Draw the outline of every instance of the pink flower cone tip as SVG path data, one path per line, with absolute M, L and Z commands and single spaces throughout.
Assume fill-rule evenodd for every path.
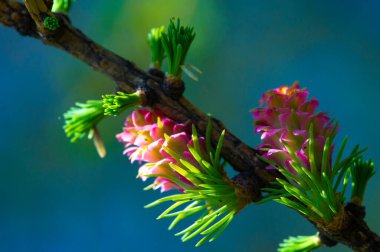
M 133 111 L 131 115 L 127 117 L 123 132 L 117 135 L 118 140 L 125 144 L 124 154 L 129 156 L 132 163 L 136 161 L 140 163 L 144 162 L 146 163 L 139 168 L 138 177 L 145 181 L 148 177 L 152 176 L 157 177 L 153 183 L 153 188 L 156 189 L 160 188 L 162 192 L 174 189 L 183 190 L 182 186 L 171 180 L 166 177 L 159 176 L 164 174 L 173 177 L 190 186 L 194 186 L 191 182 L 179 174 L 170 167 L 170 164 L 181 165 L 165 151 L 164 146 L 178 154 L 183 159 L 191 163 L 197 167 L 199 166 L 189 151 L 188 146 L 193 146 L 190 125 L 180 124 L 164 116 L 161 112 L 144 109 Z M 205 148 L 202 149 L 205 151 L 204 157 L 208 157 Z M 200 138 L 200 141 L 204 142 L 204 138 Z
M 304 89 L 300 89 L 297 81 L 291 86 L 285 86 L 265 92 L 260 99 L 260 105 L 267 105 L 264 107 L 257 108 L 252 110 L 254 120 L 255 134 L 261 134 L 262 144 L 257 147 L 263 150 L 263 157 L 275 162 L 279 166 L 294 172 L 291 164 L 292 158 L 286 147 L 290 148 L 296 154 L 298 161 L 302 166 L 310 169 L 308 150 L 308 144 L 310 140 L 309 129 L 311 124 L 313 124 L 315 147 L 315 159 L 317 163 L 317 167 L 320 167 L 325 142 L 327 138 L 332 133 L 333 125 L 329 124 L 330 119 L 326 113 L 315 113 L 318 106 L 318 102 L 315 98 L 308 100 L 309 92 Z

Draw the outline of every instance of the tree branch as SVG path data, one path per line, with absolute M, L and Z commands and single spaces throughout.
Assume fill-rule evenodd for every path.
M 47 45 L 62 49 L 90 66 L 95 70 L 109 76 L 117 85 L 118 89 L 130 93 L 134 92 L 138 89 L 144 90 L 148 98 L 145 104 L 161 111 L 169 117 L 179 122 L 193 123 L 204 136 L 209 118 L 213 125 L 212 142 L 216 145 L 220 133 L 225 127 L 220 121 L 205 114 L 183 97 L 178 99 L 170 97 L 163 92 L 161 86 L 163 82 L 162 73 L 146 72 L 140 69 L 133 63 L 100 46 L 86 36 L 82 32 L 71 25 L 69 19 L 64 15 L 51 13 L 43 7 L 37 10 L 27 7 L 32 12 L 32 17 L 23 4 L 7 0 L 0 0 L 0 23 L 16 30 L 23 35 L 37 38 Z M 223 157 L 240 173 L 237 177 L 236 182 L 247 186 L 252 193 L 254 202 L 260 199 L 260 188 L 267 187 L 269 182 L 274 181 L 276 177 L 282 176 L 277 172 L 265 170 L 265 165 L 258 158 L 259 153 L 244 143 L 230 132 L 226 130 L 224 145 L 222 151 Z M 352 207 L 347 206 L 344 212 L 345 224 L 338 230 L 329 227 L 315 225 L 331 246 L 336 242 L 340 242 L 358 251 L 380 251 L 380 238 L 370 230 L 364 220 L 353 212 Z M 44 14 L 58 19 L 59 27 L 53 31 L 45 29 L 42 25 Z M 29 0 L 26 5 L 34 2 Z M 34 0 L 41 3 L 42 0 Z
M 100 46 L 86 36 L 80 31 L 71 25 L 67 17 L 63 15 L 55 15 L 59 20 L 60 27 L 54 32 L 50 32 L 47 34 L 39 33 L 24 5 L 10 1 L 0 0 L 0 21 L 7 26 L 14 28 L 23 35 L 30 36 L 39 39 L 45 44 L 59 48 L 67 52 L 91 66 L 95 70 L 104 74 L 111 78 L 118 86 L 120 90 L 130 93 L 134 92 L 138 88 L 144 88 L 149 95 L 148 103 L 153 109 L 158 109 L 171 118 L 179 122 L 185 122 L 194 124 L 200 132 L 204 134 L 206 129 L 207 123 L 210 117 L 198 109 L 185 98 L 183 97 L 177 100 L 167 96 L 161 89 L 160 85 L 164 80 L 140 69 L 133 63 Z M 245 144 L 227 129 L 222 153 L 223 157 L 232 165 L 235 170 L 246 173 L 254 174 L 259 186 L 266 186 L 268 181 L 273 181 L 278 174 L 263 169 L 266 165 L 261 162 L 258 158 L 258 152 Z M 212 117 L 211 118 L 213 126 L 212 142 L 216 145 L 220 133 L 226 127 L 218 120 Z M 18 15 L 17 19 L 11 18 Z M 259 192 L 259 187 L 254 191 Z

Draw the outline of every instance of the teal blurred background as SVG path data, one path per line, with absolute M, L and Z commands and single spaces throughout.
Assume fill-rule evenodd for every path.
M 22 37 L 12 30 L 0 26 L 0 79 L 2 95 L 0 103 L 2 109 L 0 131 L 0 251 L 262 251 L 275 251 L 278 243 L 289 235 L 307 235 L 315 233 L 312 226 L 304 219 L 289 209 L 273 203 L 259 206 L 252 205 L 240 213 L 219 239 L 198 249 L 194 248 L 194 240 L 183 244 L 173 231 L 167 231 L 168 220 L 155 221 L 162 208 L 144 209 L 144 205 L 156 199 L 159 192 L 142 192 L 144 184 L 135 178 L 137 166 L 129 164 L 128 158 L 122 155 L 123 146 L 113 136 L 121 131 L 124 117 L 106 120 L 100 126 L 108 151 L 106 159 L 99 159 L 91 143 L 85 140 L 71 145 L 62 130 L 62 115 L 74 102 L 100 98 L 100 94 L 113 92 L 114 85 L 111 81 L 65 53 L 43 45 L 40 41 Z M 70 15 L 74 24 L 99 43 L 146 68 L 149 56 L 145 38 L 150 28 L 167 23 L 171 16 L 181 17 L 184 23 L 194 25 L 197 36 L 187 61 L 204 71 L 198 83 L 188 79 L 186 96 L 200 108 L 223 120 L 226 126 L 252 146 L 260 141 L 253 133 L 250 109 L 257 106 L 261 92 L 297 80 L 320 100 L 320 111 L 327 111 L 340 122 L 341 129 L 338 140 L 349 134 L 349 149 L 356 143 L 369 147 L 366 156 L 374 159 L 376 164 L 380 165 L 379 125 L 380 57 L 380 1 L 227 1 L 205 0 L 182 1 L 170 0 L 122 0 L 104 1 L 96 0 L 77 0 Z M 379 206 L 380 196 L 376 191 L 380 181 L 378 173 L 370 183 L 366 199 L 368 210 L 367 219 L 374 231 L 380 232 Z M 345 247 L 339 246 L 327 251 L 349 251 Z

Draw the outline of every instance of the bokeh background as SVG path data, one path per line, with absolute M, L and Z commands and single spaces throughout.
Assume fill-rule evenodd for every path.
M 113 83 L 84 64 L 63 52 L 43 45 L 40 41 L 22 37 L 14 31 L 0 26 L 0 81 L 1 85 L 0 154 L 0 251 L 256 251 L 275 251 L 278 243 L 289 235 L 307 235 L 315 233 L 312 226 L 293 211 L 274 203 L 258 206 L 252 205 L 239 214 L 219 239 L 198 249 L 194 248 L 194 241 L 183 243 L 167 228 L 169 221 L 155 219 L 163 208 L 143 209 L 144 205 L 156 199 L 159 192 L 143 192 L 144 183 L 135 178 L 137 166 L 130 165 L 128 159 L 122 155 L 123 146 L 113 136 L 121 131 L 124 117 L 106 120 L 100 126 L 108 151 L 106 159 L 99 159 L 90 141 L 84 140 L 71 145 L 62 130 L 62 115 L 74 102 L 99 98 L 101 94 L 113 92 Z M 257 106 L 261 92 L 297 80 L 320 100 L 320 111 L 327 111 L 340 122 L 341 131 L 338 140 L 349 134 L 348 150 L 358 143 L 369 148 L 366 155 L 380 165 L 379 125 L 380 57 L 380 1 L 235 1 L 197 0 L 188 1 L 166 0 L 77 0 L 70 15 L 74 24 L 99 43 L 146 68 L 149 60 L 146 34 L 150 28 L 167 23 L 170 17 L 181 17 L 184 23 L 195 25 L 197 36 L 187 61 L 204 71 L 198 83 L 188 79 L 186 96 L 200 108 L 223 120 L 226 126 L 252 146 L 260 141 L 253 133 L 250 109 Z M 368 210 L 367 219 L 374 231 L 380 232 L 378 185 L 380 181 L 378 173 L 370 183 L 366 199 Z M 338 246 L 329 251 L 349 251 L 344 246 Z

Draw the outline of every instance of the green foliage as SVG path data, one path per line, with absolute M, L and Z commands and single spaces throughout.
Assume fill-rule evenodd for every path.
M 76 106 L 72 108 L 63 115 L 65 120 L 64 130 L 68 138 L 70 138 L 71 142 L 75 142 L 80 139 L 87 135 L 87 136 L 92 137 L 94 127 L 104 118 L 103 100 L 89 100 L 85 103 L 76 103 Z
M 361 205 L 364 199 L 364 196 L 368 181 L 375 173 L 374 168 L 374 164 L 372 160 L 369 160 L 365 162 L 361 159 L 357 159 L 353 164 L 351 168 L 352 184 L 352 188 L 351 201 L 354 202 Z
M 94 135 L 94 130 L 97 124 L 107 116 L 116 116 L 126 109 L 137 105 L 141 103 L 141 97 L 139 93 L 127 94 L 122 92 L 118 92 L 115 94 L 107 94 L 102 96 L 104 100 L 89 100 L 85 103 L 78 103 L 63 115 L 65 120 L 64 130 L 68 138 L 70 138 L 71 142 L 75 142 L 87 135 L 91 139 Z
M 284 240 L 279 246 L 278 251 L 281 252 L 308 252 L 321 247 L 323 245 L 320 239 L 318 234 L 310 236 L 306 236 L 288 237 L 290 238 Z
M 59 28 L 59 20 L 57 18 L 48 16 L 44 19 L 44 27 L 49 30 L 54 31 Z
M 180 25 L 180 20 L 171 19 L 168 26 L 167 32 L 162 32 L 162 45 L 165 51 L 165 53 L 168 59 L 168 74 L 175 77 L 180 78 L 182 73 L 182 68 L 181 68 L 184 64 L 186 56 L 189 50 L 191 44 L 195 38 L 195 34 L 193 28 L 187 26 L 185 27 Z
M 141 96 L 137 93 L 128 94 L 123 92 L 118 92 L 115 94 L 107 94 L 102 96 L 103 100 L 104 115 L 111 116 L 116 116 L 126 109 L 137 105 L 141 103 Z
M 52 12 L 65 13 L 66 15 L 69 11 L 74 1 L 75 0 L 54 0 L 52 8 Z
M 197 219 L 194 223 L 175 235 L 181 236 L 182 241 L 187 241 L 198 235 L 203 235 L 203 237 L 195 246 L 199 246 L 207 241 L 212 241 L 216 239 L 230 223 L 238 211 L 243 208 L 236 193 L 236 188 L 226 176 L 221 162 L 221 158 L 220 154 L 223 140 L 224 131 L 220 137 L 215 151 L 211 148 L 210 137 L 210 127 L 208 127 L 208 132 L 206 138 L 207 149 L 210 155 L 209 161 L 203 158 L 198 136 L 193 126 L 193 146 L 188 146 L 191 153 L 199 167 L 195 166 L 170 149 L 165 146 L 165 151 L 177 161 L 171 164 L 171 168 L 190 181 L 193 185 L 186 184 L 177 178 L 169 177 L 164 174 L 154 175 L 169 179 L 181 185 L 184 189 L 183 193 L 177 194 L 161 198 L 145 207 L 152 207 L 165 202 L 174 202 L 157 219 L 174 218 L 169 228 L 170 230 L 174 227 L 182 220 L 195 215 Z
M 278 169 L 287 180 L 278 178 L 273 188 L 268 188 L 264 190 L 269 194 L 262 202 L 273 200 L 294 209 L 312 220 L 326 223 L 331 222 L 338 213 L 344 202 L 344 197 L 350 174 L 349 169 L 365 150 L 359 150 L 359 146 L 356 146 L 349 156 L 342 160 L 342 155 L 348 138 L 344 140 L 337 157 L 333 165 L 331 165 L 331 151 L 333 147 L 333 143 L 336 133 L 337 124 L 330 135 L 326 140 L 322 157 L 320 170 L 316 167 L 315 152 L 315 142 L 313 132 L 313 125 L 311 125 L 309 130 L 310 138 L 308 149 L 311 169 L 303 167 L 302 163 L 291 148 L 284 144 L 292 158 L 291 165 L 294 170 L 294 173 L 282 167 L 278 167 L 273 161 L 264 160 Z
M 148 34 L 148 43 L 150 47 L 151 59 L 151 67 L 158 69 L 161 69 L 161 66 L 163 61 L 165 57 L 165 53 L 162 44 L 162 33 L 164 32 L 165 28 L 166 27 L 162 26 L 157 28 L 152 28 L 150 32 Z

